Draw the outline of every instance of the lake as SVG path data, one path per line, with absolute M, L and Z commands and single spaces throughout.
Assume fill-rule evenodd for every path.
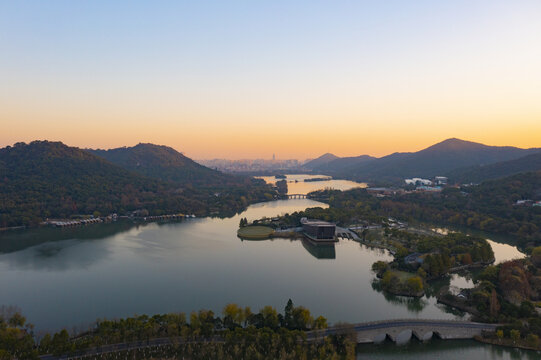
M 328 176 L 324 175 L 287 174 L 285 179 L 287 182 L 289 194 L 307 194 L 314 191 L 321 190 L 329 188 L 332 189 L 345 191 L 354 188 L 364 188 L 368 185 L 364 183 L 358 183 L 353 181 L 332 179 Z M 261 176 L 260 178 L 264 180 L 268 183 L 275 183 L 281 179 L 277 179 L 273 176 Z M 323 181 L 313 181 L 305 182 L 304 179 L 315 179 L 317 178 L 329 178 L 329 180 Z
M 269 304 L 282 311 L 289 297 L 295 304 L 307 306 L 315 315 L 324 315 L 332 323 L 341 321 L 354 322 L 399 318 L 434 318 L 448 319 L 463 318 L 464 314 L 457 313 L 437 303 L 434 297 L 415 299 L 385 295 L 372 288 L 373 274 L 370 269 L 374 261 L 392 259 L 386 251 L 368 248 L 352 240 L 343 240 L 328 248 L 319 248 L 300 240 L 278 239 L 259 241 L 243 241 L 235 235 L 242 217 L 250 220 L 284 214 L 326 204 L 307 199 L 275 201 L 251 205 L 246 211 L 231 218 L 199 218 L 167 223 L 134 224 L 128 221 L 69 229 L 42 228 L 5 233 L 0 236 L 0 304 L 18 306 L 31 323 L 35 323 L 37 332 L 63 328 L 84 330 L 99 318 L 117 318 L 140 314 L 151 314 L 173 312 L 189 312 L 205 308 L 220 314 L 224 305 L 233 302 L 257 310 Z M 402 357 L 399 353 L 377 347 L 373 349 L 382 358 Z M 468 352 L 486 352 L 487 346 L 474 343 Z M 442 280 L 440 286 L 463 283 L 459 278 Z M 433 346 L 446 351 L 454 346 L 435 341 Z M 333 181 L 312 183 L 332 188 Z M 497 259 L 507 256 L 508 247 L 502 256 L 496 246 Z M 347 186 L 364 186 L 354 183 Z

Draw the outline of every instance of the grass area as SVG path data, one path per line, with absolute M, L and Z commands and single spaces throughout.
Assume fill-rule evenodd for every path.
M 254 240 L 265 239 L 269 238 L 274 232 L 272 228 L 265 226 L 247 226 L 239 229 L 237 233 L 238 236 L 244 239 L 250 239 Z
M 404 282 L 413 277 L 417 275 L 416 274 L 402 271 L 396 270 L 392 270 L 393 274 L 394 274 L 399 278 L 401 282 Z

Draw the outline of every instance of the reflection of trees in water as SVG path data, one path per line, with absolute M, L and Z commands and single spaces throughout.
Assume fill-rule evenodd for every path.
M 110 250 L 107 244 L 101 242 L 118 234 L 127 232 L 133 229 L 137 229 L 156 223 L 145 223 L 139 224 L 128 221 L 117 221 L 119 222 L 68 228 L 57 228 L 47 227 L 36 229 L 32 229 L 6 234 L 0 238 L 0 254 L 7 254 L 0 257 L 1 261 L 16 269 L 26 269 L 60 271 L 75 268 L 85 268 L 104 260 L 109 256 Z M 93 242 L 100 242 L 101 246 L 92 246 Z
M 376 291 L 382 293 L 385 299 L 392 304 L 403 305 L 407 307 L 408 311 L 418 313 L 422 311 L 430 303 L 423 297 L 419 298 L 402 296 L 398 296 L 390 294 L 382 289 L 377 279 L 374 279 L 371 284 L 372 288 Z
M 436 297 L 442 289 L 447 288 L 450 286 L 451 277 L 449 276 L 445 276 L 434 280 L 432 280 L 425 285 L 425 295 L 427 298 Z
M 435 297 L 442 289 L 450 287 L 450 275 L 442 278 L 432 281 L 425 287 L 425 296 L 420 298 L 401 296 L 391 294 L 383 290 L 378 279 L 373 279 L 371 285 L 373 290 L 383 294 L 384 298 L 389 302 L 394 304 L 406 306 L 410 312 L 419 313 L 430 304 L 428 300 L 432 297 Z M 465 316 L 466 313 L 443 304 L 435 304 L 441 311 L 461 317 Z
M 371 247 L 361 243 L 359 243 L 360 247 L 364 250 L 363 251 L 371 252 L 379 256 L 383 256 L 388 255 L 388 250 L 381 248 L 375 247 Z
M 0 235 L 0 253 L 8 253 L 20 251 L 30 247 L 50 242 L 56 242 L 75 239 L 78 240 L 96 240 L 106 238 L 129 230 L 133 228 L 150 225 L 152 223 L 135 223 L 131 221 L 121 221 L 123 220 L 112 223 L 107 223 L 92 225 L 72 227 L 73 228 L 60 228 L 48 227 L 28 229 L 10 232 Z

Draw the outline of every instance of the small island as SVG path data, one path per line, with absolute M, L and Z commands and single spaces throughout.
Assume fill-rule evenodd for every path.
M 237 232 L 238 237 L 242 239 L 255 240 L 261 240 L 268 239 L 274 234 L 274 230 L 270 227 L 264 226 L 250 225 L 252 226 L 245 226 L 240 228 Z
M 371 266 L 377 277 L 376 283 L 384 291 L 396 295 L 420 297 L 424 294 L 423 288 L 426 283 L 457 271 L 486 266 L 494 262 L 494 254 L 489 244 L 485 239 L 460 233 L 450 233 L 446 235 L 433 234 L 429 235 L 401 229 L 385 228 L 380 235 L 382 244 L 388 244 L 394 254 L 394 260 L 388 263 L 381 261 L 375 263 Z

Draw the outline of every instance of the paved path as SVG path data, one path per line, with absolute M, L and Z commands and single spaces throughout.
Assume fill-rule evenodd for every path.
M 361 241 L 362 239 L 354 232 L 349 229 L 337 226 L 335 232 L 337 237 L 343 237 L 342 234 L 346 234 L 344 235 L 349 238 L 357 241 Z

